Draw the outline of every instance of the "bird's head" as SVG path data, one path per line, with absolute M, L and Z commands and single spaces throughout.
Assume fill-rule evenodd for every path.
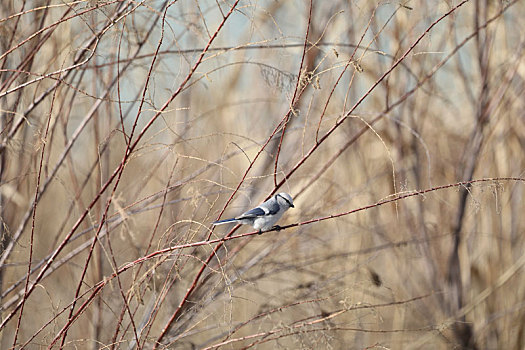
M 283 192 L 276 195 L 277 203 L 278 201 L 279 205 L 284 206 L 287 208 L 292 207 L 290 208 L 294 208 L 293 201 L 292 197 L 287 193 L 286 193 Z

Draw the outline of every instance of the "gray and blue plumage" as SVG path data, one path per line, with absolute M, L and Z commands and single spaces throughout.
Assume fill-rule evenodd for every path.
M 218 225 L 236 222 L 240 224 L 248 224 L 261 233 L 269 230 L 273 228 L 281 228 L 273 225 L 280 219 L 284 212 L 291 207 L 294 208 L 292 197 L 288 194 L 283 192 L 275 195 L 257 207 L 246 212 L 234 218 L 223 220 L 213 222 L 213 225 Z

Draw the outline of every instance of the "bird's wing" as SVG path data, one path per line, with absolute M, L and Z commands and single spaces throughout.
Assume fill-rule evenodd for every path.
M 277 201 L 278 200 L 274 200 L 273 201 L 274 197 L 269 200 L 261 205 L 262 208 L 263 206 L 266 211 L 267 209 L 267 215 L 275 215 L 280 209 L 280 207 Z
M 278 213 L 281 208 L 273 196 L 267 201 L 263 203 L 257 207 L 248 211 L 244 213 L 240 216 L 235 219 L 249 219 L 264 216 L 270 215 L 274 215 Z
M 256 207 L 256 208 L 250 210 L 244 213 L 238 217 L 235 218 L 239 220 L 241 219 L 245 219 L 254 218 L 262 216 L 267 215 L 267 212 L 260 207 Z

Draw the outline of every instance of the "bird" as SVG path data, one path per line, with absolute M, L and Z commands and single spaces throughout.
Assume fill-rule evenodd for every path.
M 292 197 L 287 193 L 284 192 L 276 194 L 266 201 L 258 206 L 236 217 L 228 219 L 216 221 L 211 224 L 216 225 L 220 225 L 235 222 L 241 224 L 247 224 L 253 226 L 253 228 L 259 231 L 258 233 L 261 234 L 266 231 L 273 229 L 280 230 L 280 226 L 274 224 L 281 218 L 285 211 L 290 208 L 294 208 Z

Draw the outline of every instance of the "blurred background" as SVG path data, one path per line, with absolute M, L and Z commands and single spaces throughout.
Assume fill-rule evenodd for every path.
M 1 348 L 170 349 L 409 349 L 521 349 L 525 347 L 524 211 L 525 131 L 525 3 L 518 1 L 269 1 L 162 1 L 83 1 L 26 0 L 0 2 L 0 202 L 2 247 L 0 254 Z M 278 223 L 298 224 L 281 231 L 235 237 L 253 231 L 250 227 L 212 226 L 210 222 L 240 214 L 278 192 L 290 192 L 295 204 Z

